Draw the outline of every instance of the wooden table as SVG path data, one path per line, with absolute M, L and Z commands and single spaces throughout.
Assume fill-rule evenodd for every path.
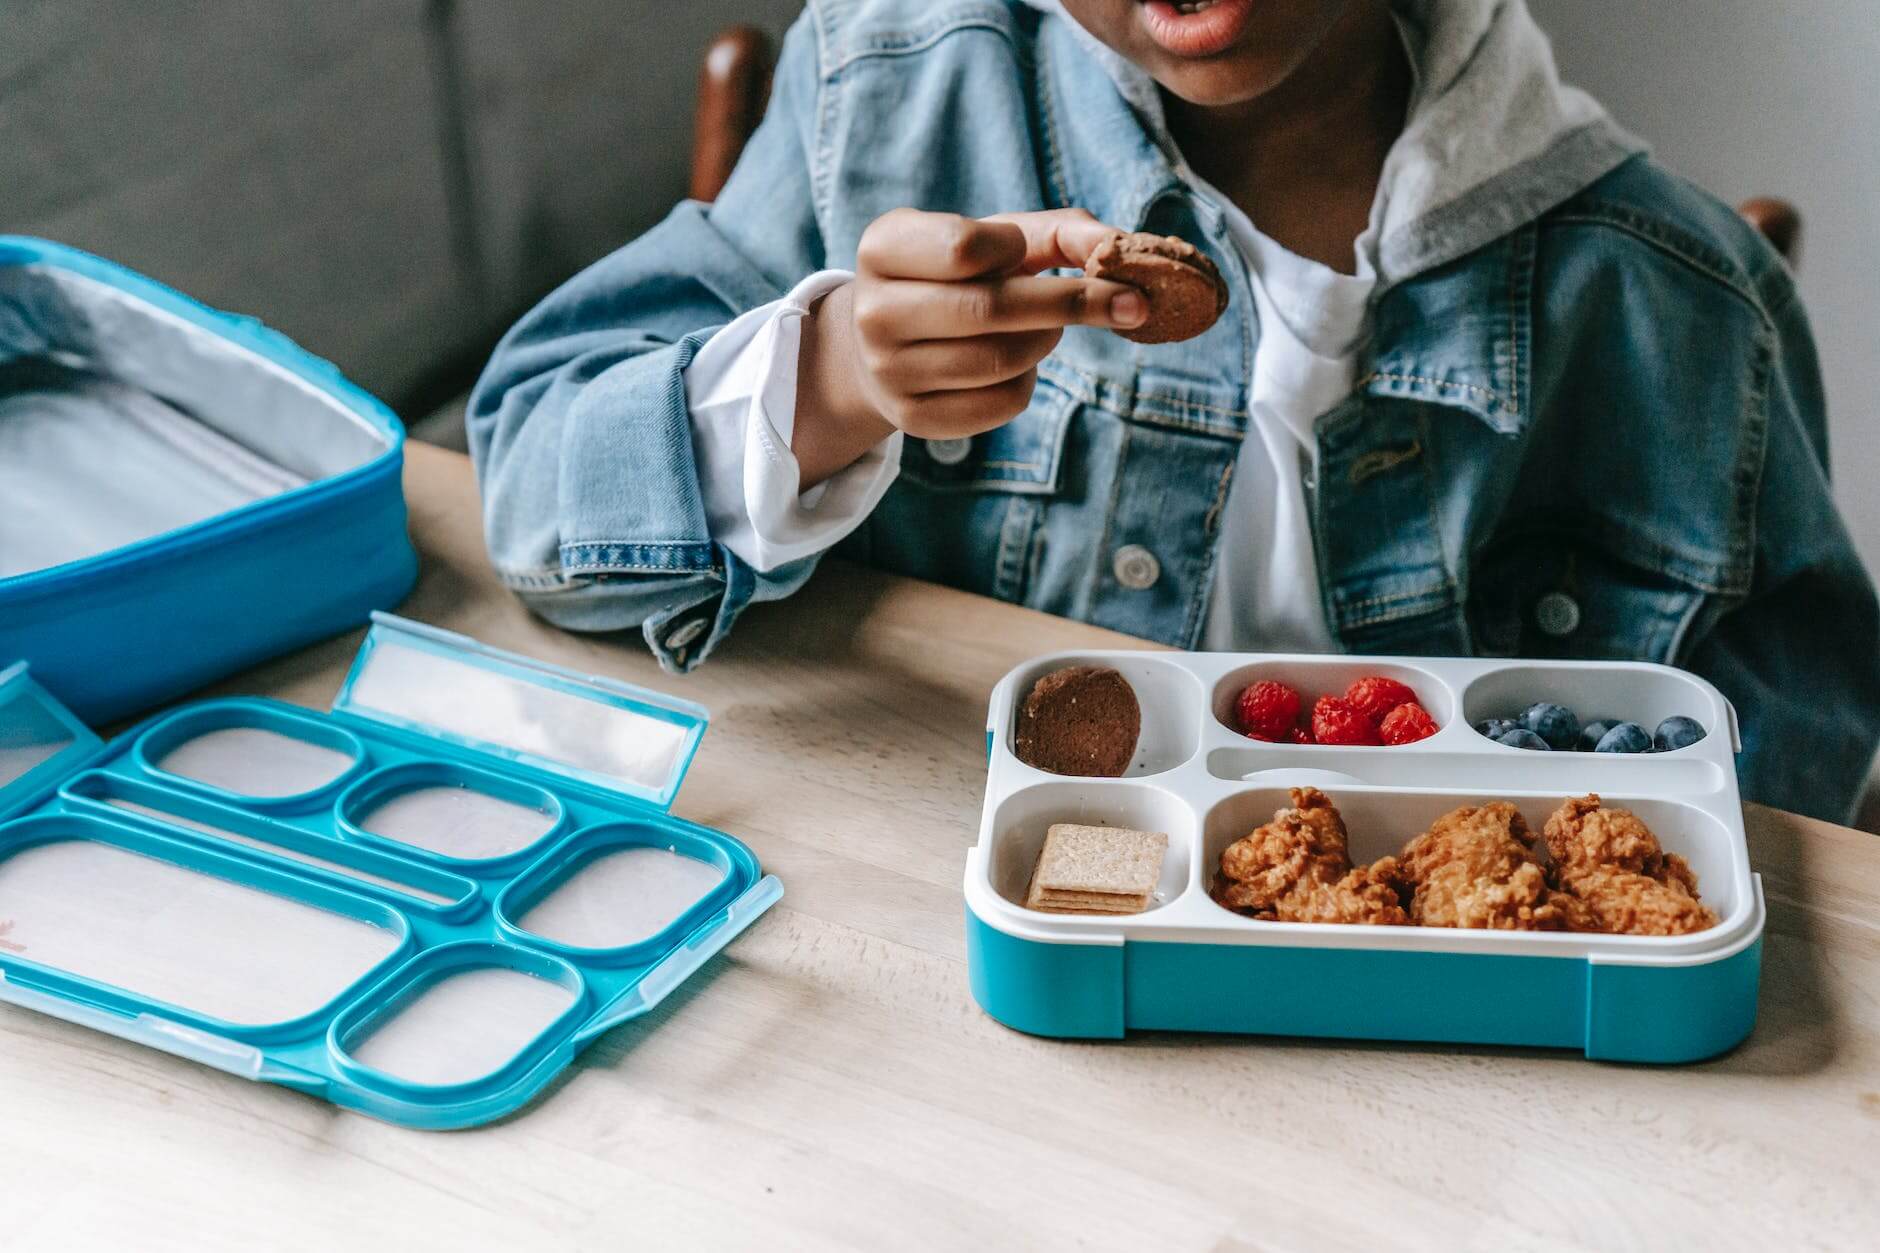
M 1594 1249 L 1875 1247 L 1880 1204 L 1880 840 L 1756 807 L 1748 813 L 1752 861 L 1765 877 L 1769 908 L 1760 1024 L 1749 1042 L 1722 1060 L 1675 1070 L 1593 1064 L 1573 1055 L 1487 1049 L 1160 1035 L 1089 1045 L 1035 1040 L 995 1025 L 970 1000 L 963 960 L 961 873 L 982 800 L 984 698 L 997 676 L 1028 654 L 1117 641 L 1105 632 L 953 592 L 832 565 L 792 604 L 755 610 L 718 656 L 685 681 L 661 674 L 639 641 L 575 638 L 532 619 L 487 573 L 468 463 L 454 455 L 413 446 L 407 483 L 425 577 L 403 612 L 513 650 L 689 695 L 711 707 L 715 720 L 677 809 L 744 838 L 789 888 L 784 902 L 653 1016 L 607 1035 L 541 1101 L 498 1126 L 450 1135 L 408 1131 L 13 1008 L 0 1006 L 0 1249 L 685 1248 Z M 357 645 L 354 633 L 225 684 L 324 708 Z

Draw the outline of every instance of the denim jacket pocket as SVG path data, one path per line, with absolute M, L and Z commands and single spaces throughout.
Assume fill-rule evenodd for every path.
M 901 466 L 901 477 L 932 491 L 997 491 L 1044 496 L 1058 491 L 1066 431 L 1076 399 L 1052 382 L 1040 378 L 1027 408 L 1009 423 L 965 440 L 905 440 Z
M 1529 530 L 1505 535 L 1488 551 L 1474 572 L 1470 612 L 1477 650 L 1488 655 L 1598 659 L 1629 658 L 1675 664 L 1693 622 L 1719 595 L 1717 582 L 1702 585 L 1581 533 Z

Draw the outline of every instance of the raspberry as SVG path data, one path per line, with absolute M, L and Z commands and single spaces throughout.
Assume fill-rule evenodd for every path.
M 1354 681 L 1347 690 L 1344 698 L 1372 727 L 1376 727 L 1389 712 L 1401 705 L 1416 702 L 1417 698 L 1413 690 L 1399 681 L 1384 676 L 1367 676 Z
M 1362 714 L 1346 700 L 1335 697 L 1322 697 L 1316 702 L 1312 716 L 1312 733 L 1319 744 L 1349 746 L 1377 745 L 1379 741 L 1374 723 Z
M 1400 745 L 1412 743 L 1433 735 L 1438 729 L 1437 724 L 1424 708 L 1414 702 L 1408 702 L 1395 708 L 1382 719 L 1379 730 L 1380 738 L 1385 745 Z
M 1238 697 L 1236 709 L 1239 726 L 1244 734 L 1255 739 L 1271 742 L 1284 742 L 1300 714 L 1301 702 L 1299 693 L 1285 684 L 1270 680 L 1262 680 L 1243 689 Z
M 1302 722 L 1292 728 L 1289 733 L 1290 742 L 1297 744 L 1312 744 L 1316 743 L 1313 737 L 1310 727 Z

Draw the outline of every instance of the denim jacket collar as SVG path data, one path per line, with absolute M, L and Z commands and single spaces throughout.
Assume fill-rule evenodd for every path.
M 1536 229 L 1530 222 L 1456 262 L 1381 289 L 1375 298 L 1372 336 L 1360 359 L 1359 390 L 1371 395 L 1408 398 L 1457 408 L 1475 415 L 1500 433 L 1513 434 L 1525 425 Z M 1159 199 L 1187 195 L 1203 220 L 1219 214 L 1211 204 L 1190 192 L 1171 146 L 1158 142 L 1159 112 L 1147 118 L 1111 79 L 1083 72 L 1092 41 L 1069 21 L 1042 22 L 1039 74 L 1044 126 L 1045 167 L 1054 203 L 1082 206 L 1103 220 L 1129 229 L 1142 229 Z
M 1460 409 L 1475 415 L 1500 434 L 1518 434 L 1527 424 L 1530 400 L 1530 362 L 1537 227 L 1531 223 L 1459 261 L 1381 291 L 1374 304 L 1372 337 L 1359 376 L 1359 389 L 1368 395 L 1406 398 Z
M 1142 228 L 1153 205 L 1162 197 L 1181 193 L 1186 188 L 1175 166 L 1172 149 L 1159 144 L 1160 108 L 1150 95 L 1154 116 L 1145 118 L 1110 77 L 1087 73 L 1090 38 L 1069 21 L 1046 21 L 1040 31 L 1039 92 L 1044 119 L 1044 164 L 1056 204 L 1082 206 L 1101 220 L 1130 230 Z

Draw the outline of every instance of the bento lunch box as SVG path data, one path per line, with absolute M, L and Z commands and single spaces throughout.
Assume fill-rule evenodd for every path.
M 607 1029 L 646 1014 L 782 896 L 742 842 L 668 812 L 706 727 L 706 711 L 686 701 L 541 664 L 442 631 L 379 615 L 329 715 L 262 699 L 217 699 L 168 711 L 104 745 L 19 664 L 0 672 L 0 999 L 250 1078 L 285 1085 L 392 1122 L 430 1130 L 473 1126 L 518 1110 Z
M 1010 1027 L 1041 1036 L 1099 1038 L 1152 1029 L 1555 1047 L 1602 1059 L 1675 1064 L 1717 1055 L 1745 1039 L 1755 1023 L 1765 910 L 1760 879 L 1750 868 L 1733 757 L 1741 745 L 1734 710 L 1713 686 L 1685 672 L 1651 664 L 1114 651 L 1041 656 L 1010 671 L 992 691 L 988 725 L 989 777 L 978 841 L 966 860 L 965 893 L 970 985 L 983 1010 Z M 1720 924 L 1702 933 L 1672 937 L 1260 922 L 1220 907 L 1209 895 L 1224 847 L 1273 817 L 1299 785 L 1321 788 L 1345 815 L 1354 862 L 1392 854 L 1439 815 L 1464 804 L 1510 800 L 1537 832 L 1562 799 L 1591 792 L 1645 820 L 1667 850 L 1687 858 Z M 1142 710 L 1136 758 L 1122 778 L 1053 776 L 1021 763 L 1012 751 L 1016 711 L 1037 678 L 1066 665 L 1114 666 L 1133 687 Z M 1424 741 L 1391 748 L 1260 743 L 1233 728 L 1234 699 L 1247 684 L 1272 677 L 1310 694 L 1335 694 L 1370 673 L 1409 683 L 1441 728 Z M 1033 912 L 1021 904 L 1048 826 L 1065 821 L 1167 832 L 1170 840 L 1150 909 L 1124 917 Z M 1471 725 L 1546 699 L 1593 717 L 1622 717 L 1651 726 L 1673 714 L 1695 717 L 1710 734 L 1685 749 L 1637 756 L 1514 749 L 1481 737 Z
M 44 240 L 0 236 L 0 660 L 24 659 L 77 715 L 96 725 L 134 714 L 252 664 L 362 624 L 370 611 L 402 600 L 417 576 L 402 492 L 403 430 L 392 413 L 321 360 L 250 318 L 217 312 L 111 262 Z

